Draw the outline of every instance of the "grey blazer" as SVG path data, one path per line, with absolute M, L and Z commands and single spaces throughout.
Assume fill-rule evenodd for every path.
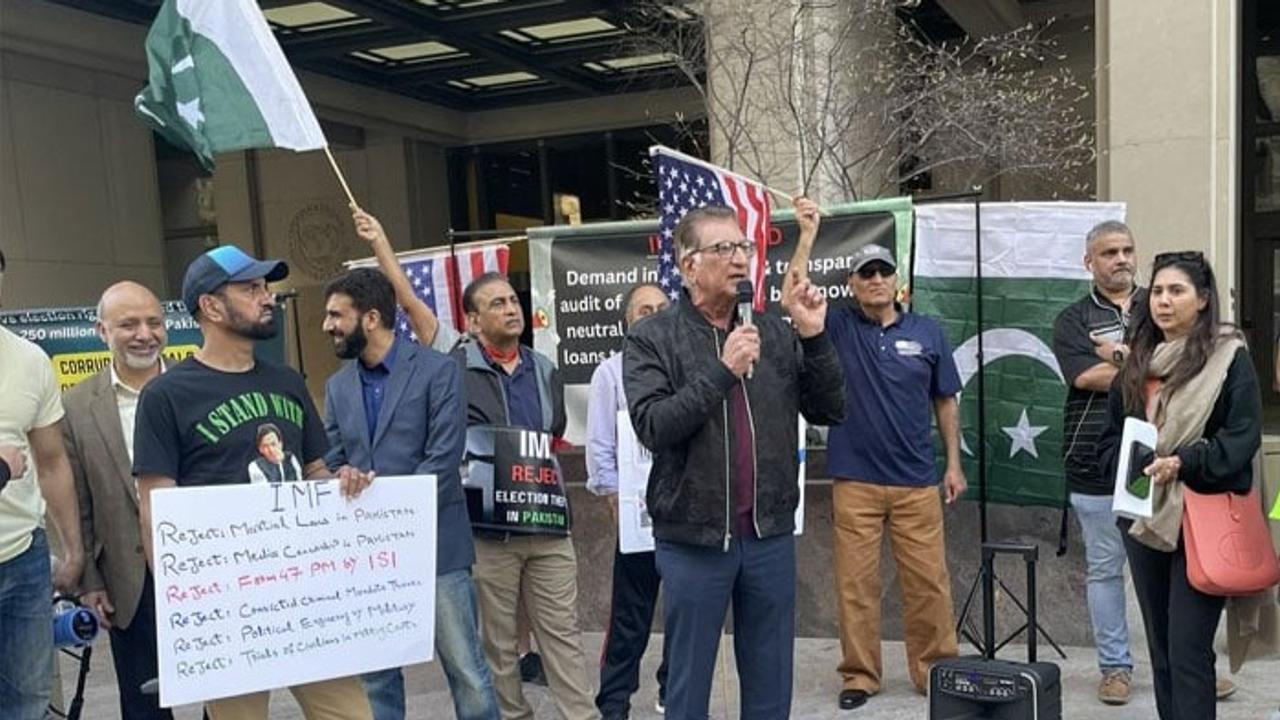
M 375 470 L 381 476 L 432 474 L 437 475 L 437 575 L 471 567 L 475 558 L 460 469 L 465 447 L 466 404 L 462 394 L 459 368 L 449 357 L 403 339 L 398 341 L 397 356 L 387 383 L 375 431 L 370 440 L 364 408 L 362 382 L 356 360 L 347 361 L 326 383 L 325 426 L 331 447 L 325 459 L 331 470 L 347 464 L 363 471 Z

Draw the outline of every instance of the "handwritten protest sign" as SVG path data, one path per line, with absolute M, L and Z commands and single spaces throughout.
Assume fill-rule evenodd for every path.
M 356 674 L 431 660 L 434 639 L 436 504 L 434 476 L 380 477 L 354 501 L 342 498 L 336 481 L 177 488 L 157 491 L 151 497 L 161 705 L 167 707 Z

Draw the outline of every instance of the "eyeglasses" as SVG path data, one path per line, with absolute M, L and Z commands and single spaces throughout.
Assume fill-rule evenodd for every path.
M 1203 252 L 1199 251 L 1176 251 L 1162 253 L 1155 255 L 1153 261 L 1154 265 L 1178 262 L 1193 262 L 1204 263 L 1204 257 Z
M 756 247 L 756 242 L 749 240 L 737 241 L 739 242 L 722 241 L 703 246 L 688 252 L 691 255 L 704 252 L 713 252 L 718 256 L 722 258 L 731 258 L 735 250 L 741 250 L 745 256 L 750 257 L 754 254 Z
M 891 277 L 896 274 L 896 269 L 886 264 L 877 262 L 869 264 L 857 270 L 856 273 L 858 277 L 864 280 L 869 280 L 875 277 L 877 274 L 883 278 Z

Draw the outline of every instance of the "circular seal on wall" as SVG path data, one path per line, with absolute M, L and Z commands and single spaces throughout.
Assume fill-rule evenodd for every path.
M 288 232 L 291 264 L 300 268 L 315 279 L 326 280 L 338 275 L 343 269 L 342 263 L 347 259 L 347 245 L 340 216 L 327 204 L 310 204 L 297 211 L 290 222 Z

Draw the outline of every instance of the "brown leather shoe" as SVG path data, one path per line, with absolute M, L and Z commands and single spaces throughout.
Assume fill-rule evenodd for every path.
M 1097 695 L 1100 702 L 1110 705 L 1124 705 L 1130 700 L 1131 671 L 1119 669 L 1104 672 Z
M 1218 678 L 1215 685 L 1216 700 L 1223 700 L 1233 695 L 1238 689 L 1235 683 L 1228 679 L 1222 678 Z

